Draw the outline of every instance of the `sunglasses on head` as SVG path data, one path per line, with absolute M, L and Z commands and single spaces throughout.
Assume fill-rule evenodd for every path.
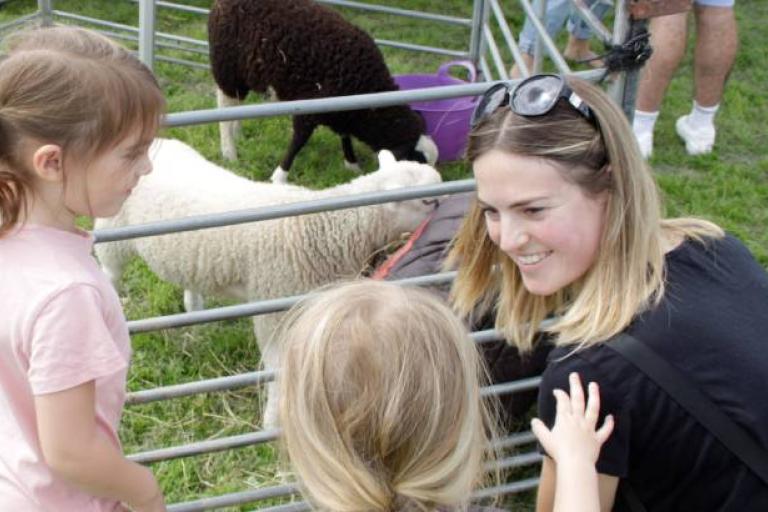
M 531 117 L 544 115 L 550 112 L 561 98 L 566 99 L 572 107 L 584 116 L 588 120 L 594 123 L 595 119 L 592 111 L 584 102 L 567 84 L 563 76 L 551 74 L 542 74 L 532 76 L 520 82 L 517 86 L 501 83 L 494 85 L 485 92 L 479 101 L 472 115 L 470 124 L 472 129 L 485 120 L 500 107 L 508 106 L 515 114 L 526 117 Z

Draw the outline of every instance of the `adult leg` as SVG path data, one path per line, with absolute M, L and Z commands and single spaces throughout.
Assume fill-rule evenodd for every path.
M 576 12 L 574 7 L 568 22 L 569 41 L 562 55 L 567 59 L 575 61 L 583 61 L 591 59 L 596 56 L 590 47 L 590 40 L 593 34 L 592 30 L 589 26 Z M 605 16 L 612 5 L 604 0 L 584 0 L 584 3 L 598 19 L 602 20 Z M 595 67 L 602 67 L 603 63 L 595 61 L 590 64 Z
M 738 44 L 736 23 L 731 0 L 700 0 L 695 6 L 697 37 L 694 58 L 694 81 L 695 89 L 693 105 L 690 113 L 677 119 L 676 130 L 685 143 L 687 152 L 693 155 L 711 152 L 716 136 L 714 118 L 724 91 L 725 83 L 734 62 Z
M 709 107 L 719 104 L 723 94 L 725 84 L 734 62 L 738 45 L 737 28 L 733 7 L 719 7 L 696 4 L 695 9 L 697 37 L 694 60 L 695 99 L 700 106 Z
M 636 108 L 641 111 L 650 112 L 658 112 L 667 88 L 685 53 L 687 30 L 687 13 L 678 13 L 670 15 L 652 18 L 650 23 L 651 45 L 653 49 L 653 54 L 644 67 L 638 86 Z
M 647 158 L 652 154 L 654 126 L 663 98 L 685 52 L 687 32 L 687 13 L 678 13 L 651 19 L 650 23 L 651 45 L 654 51 L 644 68 L 639 81 L 633 127 L 642 155 Z
M 554 38 L 563 27 L 567 19 L 570 12 L 570 5 L 569 0 L 547 0 L 545 15 L 542 21 L 549 36 Z M 520 34 L 518 44 L 527 68 L 531 69 L 533 62 L 533 56 L 535 44 L 538 34 L 531 20 L 527 16 Z M 518 78 L 522 76 L 519 66 L 515 63 L 509 73 L 512 78 Z M 541 0 L 534 0 L 532 4 L 534 12 L 538 12 L 541 4 Z

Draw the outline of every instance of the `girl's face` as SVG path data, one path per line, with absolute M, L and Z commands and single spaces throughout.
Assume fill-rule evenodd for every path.
M 493 150 L 474 160 L 473 169 L 476 180 L 478 200 L 485 213 L 485 220 L 490 239 L 517 264 L 525 287 L 532 294 L 546 296 L 557 292 L 583 276 L 596 261 L 602 234 L 606 199 L 604 194 L 594 198 L 585 195 L 580 187 L 565 180 L 556 167 L 545 159 L 522 156 Z
M 89 163 L 79 166 L 69 175 L 65 191 L 65 203 L 68 209 L 77 214 L 92 217 L 110 217 L 117 213 L 136 185 L 141 177 L 151 172 L 152 166 L 149 156 L 149 146 L 147 142 L 140 140 L 140 135 L 137 131 L 100 155 Z

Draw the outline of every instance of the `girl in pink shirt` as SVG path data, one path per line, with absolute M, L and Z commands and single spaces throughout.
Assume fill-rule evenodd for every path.
M 133 509 L 142 512 L 165 511 L 163 495 L 151 471 L 124 458 L 116 432 L 124 403 L 126 374 L 130 358 L 130 345 L 126 324 L 117 295 L 91 255 L 93 239 L 75 226 L 76 216 L 114 216 L 142 175 L 152 171 L 147 149 L 156 135 L 165 106 L 163 96 L 151 72 L 126 50 L 102 36 L 83 29 L 58 27 L 23 32 L 9 38 L 5 58 L 0 61 L 0 270 L 0 412 L 0 510 L 97 512 Z

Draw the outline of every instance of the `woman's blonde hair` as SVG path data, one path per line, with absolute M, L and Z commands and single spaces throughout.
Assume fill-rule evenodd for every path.
M 23 157 L 26 141 L 44 144 L 57 144 L 63 148 L 65 161 L 71 158 L 82 162 L 98 156 L 138 129 L 141 143 L 150 143 L 158 131 L 165 106 L 163 95 L 151 71 L 127 50 L 103 36 L 89 30 L 64 26 L 33 29 L 13 34 L 6 39 L 5 50 L 0 59 L 0 237 L 23 218 L 32 182 L 30 170 L 24 168 Z
M 452 302 L 459 313 L 466 315 L 495 308 L 497 315 L 496 325 L 510 341 L 523 351 L 530 350 L 541 321 L 549 315 L 560 315 L 546 331 L 555 333 L 555 343 L 585 346 L 604 341 L 625 329 L 636 315 L 661 299 L 664 292 L 664 255 L 670 241 L 687 237 L 702 241 L 705 237 L 722 237 L 722 229 L 707 221 L 689 218 L 662 220 L 660 200 L 653 174 L 641 156 L 635 138 L 623 113 L 606 93 L 596 86 L 570 76 L 566 82 L 592 110 L 597 122 L 590 122 L 566 101 L 561 99 L 551 112 L 541 116 L 525 117 L 517 115 L 508 108 L 500 108 L 471 132 L 467 152 L 469 163 L 492 150 L 530 157 L 542 158 L 554 164 L 564 179 L 579 186 L 587 196 L 607 195 L 605 221 L 597 258 L 587 273 L 574 283 L 550 296 L 535 296 L 526 290 L 516 265 L 489 238 L 483 214 L 476 201 L 456 236 L 446 265 L 458 265 L 458 275 L 452 290 Z
M 357 281 L 330 287 L 299 304 L 286 318 L 276 342 L 283 344 L 279 378 L 279 414 L 285 452 L 307 500 L 318 510 L 355 512 L 362 511 L 433 510 L 437 507 L 463 508 L 483 479 L 483 463 L 490 458 L 489 438 L 496 429 L 478 387 L 486 379 L 480 357 L 464 326 L 447 305 L 425 291 L 377 281 Z

